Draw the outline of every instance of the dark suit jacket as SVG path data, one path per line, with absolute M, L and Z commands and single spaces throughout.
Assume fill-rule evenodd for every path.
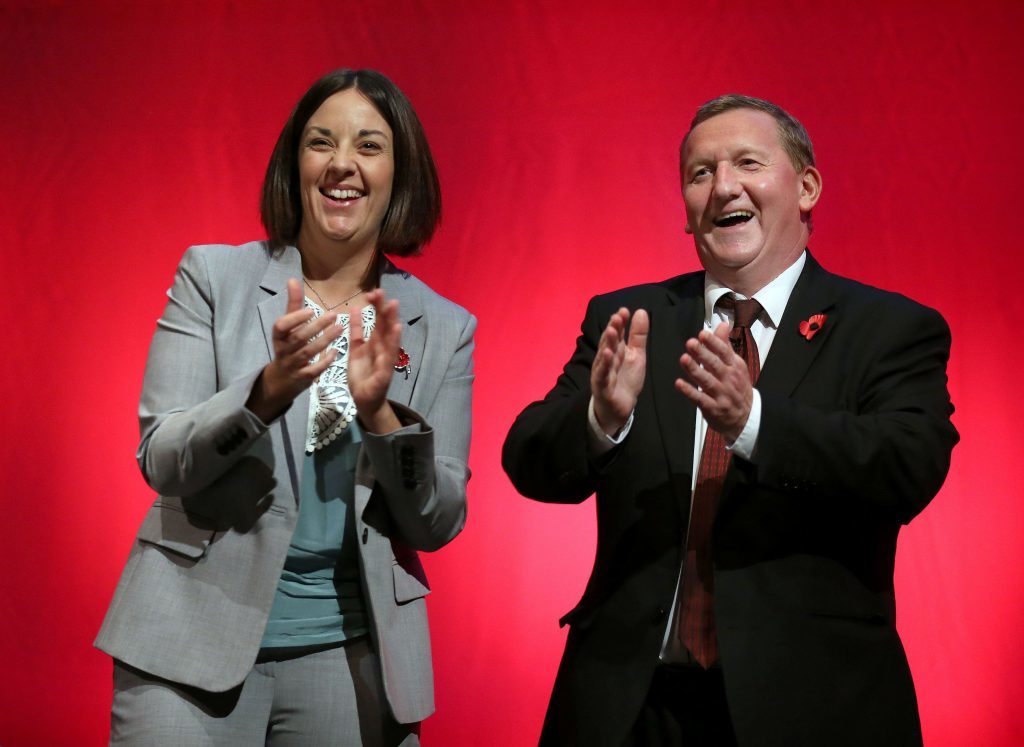
M 949 329 L 939 314 L 904 297 L 831 275 L 809 256 L 785 312 L 757 386 L 762 400 L 762 419 L 754 460 L 732 459 L 714 528 L 715 612 L 727 697 L 740 746 L 919 745 L 920 729 L 912 680 L 895 625 L 893 571 L 897 532 L 929 502 L 943 482 L 958 435 L 949 420 L 952 410 L 945 371 L 950 345 Z M 656 666 L 680 568 L 690 499 L 695 409 L 673 386 L 684 341 L 703 327 L 703 272 L 595 297 L 589 305 L 575 352 L 547 397 L 528 406 L 516 420 L 504 444 L 503 465 L 519 492 L 540 501 L 578 503 L 597 492 L 598 544 L 593 572 L 580 602 L 561 621 L 571 626 L 540 743 L 550 745 L 620 745 L 636 717 Z M 612 312 L 622 306 L 647 309 L 651 319 L 646 380 L 627 439 L 599 462 L 587 458 L 589 371 L 600 334 Z M 810 340 L 799 333 L 799 322 L 819 313 L 828 315 L 823 328 Z

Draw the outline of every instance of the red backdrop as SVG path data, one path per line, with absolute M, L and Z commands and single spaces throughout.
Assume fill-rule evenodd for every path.
M 1024 12 L 1018 2 L 768 2 L 693 0 L 573 3 L 399 0 L 381 4 L 310 2 L 79 2 L 7 0 L 0 7 L 2 319 L 2 517 L 0 521 L 0 743 L 6 746 L 103 744 L 110 696 L 110 663 L 90 646 L 150 495 L 135 466 L 136 408 L 147 345 L 179 256 L 190 242 L 239 242 L 260 236 L 257 194 L 270 149 L 293 102 L 316 76 L 338 66 L 381 68 L 409 94 L 426 126 L 446 196 L 444 228 L 423 257 L 402 264 L 480 317 L 469 523 L 460 539 L 425 561 L 435 590 L 430 598 L 439 712 L 424 725 L 427 745 L 519 747 L 535 743 L 564 637 L 555 622 L 580 594 L 593 556 L 594 508 L 538 505 L 516 496 L 498 465 L 501 440 L 518 409 L 546 391 L 571 349 L 587 298 L 601 291 L 698 267 L 684 224 L 675 166 L 677 143 L 698 103 L 732 90 L 775 99 L 802 119 L 814 138 L 826 189 L 815 215 L 814 251 L 828 269 L 903 292 L 942 311 L 954 330 L 950 382 L 961 436 L 946 485 L 931 507 L 902 534 L 897 569 L 899 621 L 917 684 L 928 746 L 1024 744 L 1024 573 L 1016 545 L 1024 531 L 1019 386 L 1012 383 L 1024 356 L 1007 348 L 1024 316 L 1018 229 L 1024 119 Z

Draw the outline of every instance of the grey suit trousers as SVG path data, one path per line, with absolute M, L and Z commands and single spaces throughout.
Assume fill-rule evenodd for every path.
M 218 694 L 162 680 L 115 661 L 110 744 L 119 746 L 246 747 L 265 744 L 269 747 L 418 747 L 418 724 L 399 724 L 388 709 L 378 659 L 364 637 L 353 641 L 327 649 L 290 650 L 278 657 L 261 657 L 240 686 Z

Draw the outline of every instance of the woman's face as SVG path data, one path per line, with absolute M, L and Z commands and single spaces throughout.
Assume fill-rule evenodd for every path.
M 375 247 L 383 219 L 389 205 L 394 172 L 393 132 L 375 106 L 354 87 L 329 96 L 310 118 L 300 138 L 298 159 L 302 209 L 302 220 L 298 242 L 301 247 L 344 243 L 357 250 Z

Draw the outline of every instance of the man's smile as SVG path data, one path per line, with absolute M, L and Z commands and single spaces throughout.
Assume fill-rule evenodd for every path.
M 733 210 L 718 217 L 713 220 L 714 225 L 718 227 L 730 227 L 745 224 L 754 217 L 752 211 L 742 210 Z

